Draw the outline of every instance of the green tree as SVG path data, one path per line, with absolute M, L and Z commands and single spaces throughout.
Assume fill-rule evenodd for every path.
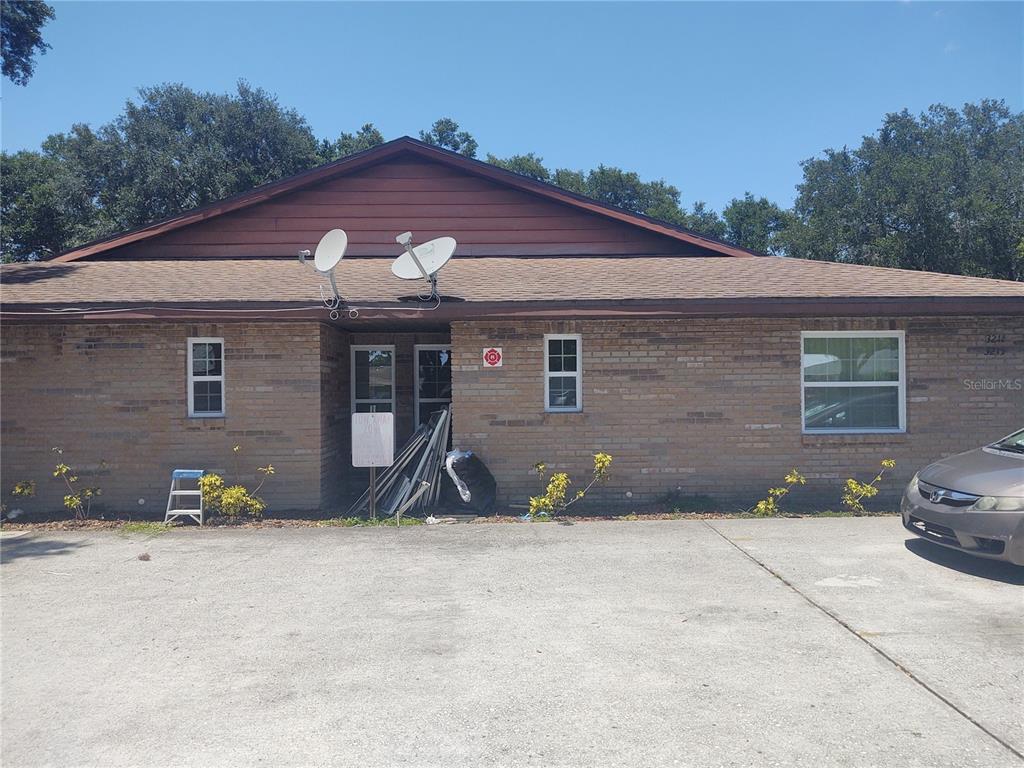
M 332 161 L 356 153 L 371 149 L 384 143 L 385 139 L 379 130 L 371 123 L 366 123 L 355 133 L 342 132 L 338 139 L 332 142 L 327 140 L 321 141 L 319 153 L 321 158 L 324 162 Z
M 0 249 L 4 261 L 46 258 L 65 249 L 68 244 L 90 240 L 96 229 L 97 210 L 89 189 L 83 179 L 70 171 L 67 165 L 54 157 L 40 152 L 22 151 L 13 154 L 3 153 L 0 157 L 0 176 L 2 183 L 0 194 Z
M 582 171 L 575 171 L 568 169 L 557 169 L 552 176 L 552 181 L 555 185 L 574 193 L 584 195 L 588 194 L 587 174 Z
M 85 241 L 179 213 L 311 168 L 320 162 L 319 146 L 307 124 L 295 111 L 282 108 L 274 97 L 241 81 L 234 94 L 199 93 L 176 83 L 141 90 L 139 101 L 129 101 L 119 117 L 96 130 L 77 124 L 68 132 L 47 137 L 38 153 L 4 154 L 1 161 L 4 191 L 0 240 L 5 258 L 35 258 L 61 251 Z
M 939 104 L 916 117 L 905 111 L 887 115 L 876 135 L 865 137 L 858 148 L 833 150 L 803 163 L 804 176 L 794 208 L 796 222 L 779 235 L 780 245 L 790 256 L 1020 280 L 1024 280 L 1024 266 L 1018 248 L 1024 234 L 1024 114 L 1011 112 L 1003 102 L 988 100 L 956 110 Z
M 426 143 L 456 152 L 474 159 L 479 145 L 470 133 L 460 130 L 459 124 L 450 118 L 445 117 L 435 121 L 430 131 L 420 131 L 420 139 Z
M 487 162 L 533 179 L 550 183 L 572 192 L 590 197 L 614 206 L 684 226 L 711 237 L 722 238 L 726 231 L 726 225 L 719 216 L 702 202 L 695 203 L 691 211 L 687 212 L 680 206 L 680 190 L 662 180 L 644 181 L 636 173 L 602 165 L 592 171 L 579 171 L 562 168 L 551 172 L 543 163 L 543 159 L 533 153 L 501 159 L 493 155 L 487 155 Z
M 600 165 L 596 168 L 587 172 L 568 169 L 557 169 L 551 177 L 553 183 L 569 191 L 596 199 L 607 204 L 681 225 L 689 225 L 689 218 L 680 206 L 680 191 L 663 180 L 643 181 L 637 173 L 610 166 Z
M 705 202 L 699 201 L 694 204 L 689 212 L 684 214 L 684 220 L 679 223 L 700 234 L 719 239 L 725 239 L 726 227 L 725 223 L 715 211 L 707 207 Z
M 516 173 L 538 181 L 547 182 L 552 182 L 552 174 L 543 164 L 543 159 L 533 153 L 522 155 L 513 155 L 503 160 L 489 153 L 486 159 L 488 163 Z
M 784 232 L 791 223 L 792 218 L 790 214 L 764 197 L 756 198 L 748 191 L 743 198 L 733 198 L 723 211 L 724 227 L 723 237 L 731 243 L 763 253 L 778 255 L 783 251 L 779 233 Z
M 55 17 L 54 8 L 41 0 L 0 0 L 0 55 L 3 75 L 17 85 L 26 86 L 34 72 L 36 54 L 44 55 L 51 46 L 42 39 L 41 28 Z
M 293 110 L 282 108 L 273 96 L 240 81 L 235 94 L 198 93 L 178 83 L 140 90 L 140 102 L 128 102 L 122 115 L 101 130 L 100 137 L 107 145 L 112 162 L 96 170 L 110 178 L 106 185 L 113 194 L 103 203 L 119 226 L 128 227 L 175 214 L 305 170 L 319 163 L 318 145 L 306 121 Z

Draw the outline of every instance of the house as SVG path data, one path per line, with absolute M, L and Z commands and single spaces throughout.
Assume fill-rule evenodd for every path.
M 1024 423 L 1024 285 L 1012 282 L 763 256 L 409 139 L 403 138 L 250 192 L 67 252 L 46 262 L 2 267 L 2 472 L 5 488 L 21 478 L 38 480 L 37 508 L 60 507 L 63 489 L 50 476 L 57 444 L 85 479 L 97 474 L 107 508 L 160 514 L 171 468 L 200 467 L 252 478 L 252 468 L 272 462 L 277 471 L 263 491 L 272 508 L 338 510 L 365 481 L 365 471 L 350 467 L 350 413 L 371 410 L 395 412 L 398 445 L 434 410 L 451 402 L 455 446 L 476 451 L 495 474 L 504 503 L 520 503 L 537 490 L 536 461 L 585 476 L 595 450 L 614 455 L 613 475 L 600 497 L 605 503 L 652 501 L 671 493 L 711 495 L 727 508 L 750 505 L 794 466 L 809 478 L 802 499 L 835 507 L 846 476 L 869 479 L 883 457 L 898 461 L 882 496 L 891 499 L 917 467 L 999 437 Z M 391 275 L 397 234 L 410 229 L 418 242 L 448 234 L 459 241 L 455 256 L 439 275 L 440 302 L 420 301 L 421 287 Z M 335 226 L 348 230 L 350 247 L 336 274 L 343 303 L 334 320 L 320 299 L 323 279 L 296 258 Z

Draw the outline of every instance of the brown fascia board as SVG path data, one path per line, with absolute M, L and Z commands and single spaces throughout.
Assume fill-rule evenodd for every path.
M 370 303 L 359 307 L 355 318 L 343 308 L 335 322 L 350 328 L 358 328 L 363 324 L 385 323 L 415 326 L 446 324 L 453 321 L 535 319 L 666 319 L 686 317 L 860 317 L 965 316 L 998 315 L 1024 316 L 1024 299 L 1013 297 L 882 297 L 781 299 L 772 298 L 661 300 L 529 302 L 443 302 L 437 310 L 413 312 L 411 307 L 390 303 Z M 3 305 L 0 309 L 0 318 L 6 322 L 34 323 L 151 321 L 155 320 L 256 321 L 330 321 L 328 309 L 310 307 L 309 302 L 226 304 L 205 306 L 182 304 L 93 304 L 87 309 L 74 312 L 74 305 L 45 305 L 68 311 L 48 312 L 40 305 Z
M 505 169 L 406 137 L 401 138 L 289 177 L 136 229 L 106 237 L 74 248 L 52 257 L 47 261 L 66 262 L 86 258 L 126 245 L 155 237 L 177 229 L 266 201 L 330 179 L 377 164 L 404 153 L 408 153 L 463 170 L 468 173 L 581 209 L 725 255 L 740 257 L 765 256 L 760 253 L 711 238 L 674 224 L 624 210 L 543 182 L 533 180 Z

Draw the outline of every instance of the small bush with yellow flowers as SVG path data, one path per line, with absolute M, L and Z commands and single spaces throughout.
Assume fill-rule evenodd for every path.
M 534 465 L 534 470 L 541 479 L 542 483 L 546 482 L 544 494 L 530 498 L 528 516 L 532 519 L 549 519 L 565 512 L 568 507 L 585 497 L 594 485 L 602 483 L 608 478 L 613 457 L 607 453 L 599 452 L 594 455 L 594 465 L 591 479 L 587 485 L 570 496 L 569 488 L 572 482 L 567 473 L 557 472 L 548 477 L 546 463 L 540 462 Z
M 75 519 L 85 519 L 89 517 L 93 500 L 102 494 L 102 489 L 96 486 L 86 487 L 78 485 L 80 479 L 76 471 L 61 460 L 54 468 L 53 477 L 61 479 L 65 484 L 67 491 L 64 497 L 64 506 L 73 513 Z M 64 453 L 63 449 L 55 446 L 51 451 L 61 457 Z M 107 465 L 105 461 L 101 461 L 99 466 L 102 471 Z
M 780 512 L 779 501 L 788 494 L 795 485 L 802 485 L 806 483 L 806 478 L 799 473 L 796 469 L 792 469 L 784 478 L 784 486 L 770 488 L 766 497 L 755 504 L 748 512 L 759 517 L 777 516 Z
M 258 467 L 256 472 L 262 476 L 259 483 L 251 492 L 241 484 L 227 486 L 222 476 L 212 473 L 203 475 L 199 481 L 205 507 L 212 512 L 230 517 L 245 515 L 252 517 L 260 517 L 267 508 L 266 503 L 258 494 L 268 478 L 275 473 L 273 465 Z M 236 455 L 242 450 L 236 444 L 231 452 Z
M 878 486 L 887 470 L 894 468 L 896 463 L 893 459 L 882 459 L 880 469 L 871 482 L 867 483 L 862 483 L 853 478 L 846 479 L 842 501 L 845 509 L 855 515 L 861 515 L 867 512 L 861 500 L 873 498 L 879 491 Z

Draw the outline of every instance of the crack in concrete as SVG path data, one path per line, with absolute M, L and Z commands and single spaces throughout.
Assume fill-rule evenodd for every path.
M 798 595 L 813 607 L 838 624 L 851 635 L 865 644 L 916 684 L 991 738 L 1019 759 L 1024 761 L 1024 754 L 1000 736 L 992 731 L 945 696 L 916 675 L 907 667 L 869 639 L 868 634 L 862 634 L 832 611 L 816 601 L 764 562 L 753 555 L 708 521 L 701 521 L 716 534 L 747 558 Z

